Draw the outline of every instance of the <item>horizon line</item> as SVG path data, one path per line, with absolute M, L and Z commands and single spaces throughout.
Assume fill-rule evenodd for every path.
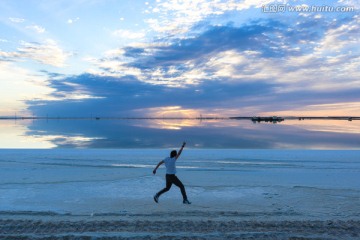
M 40 120 L 44 119 L 49 120 L 105 120 L 132 120 L 130 119 L 137 120 L 250 120 L 254 119 L 263 120 L 267 119 L 267 120 L 271 119 L 276 120 L 309 120 L 313 119 L 313 120 L 317 119 L 340 120 L 360 120 L 360 115 L 359 117 L 355 116 L 283 116 L 285 117 L 277 116 L 247 116 L 227 117 L 223 116 L 213 117 L 157 117 L 105 117 L 98 116 L 94 117 L 93 116 L 89 117 L 70 117 L 72 116 L 62 117 L 36 116 L 0 116 L 0 120 Z

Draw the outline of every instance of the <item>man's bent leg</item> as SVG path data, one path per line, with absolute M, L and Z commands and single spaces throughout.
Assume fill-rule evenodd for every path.
M 166 177 L 166 187 L 160 191 L 156 194 L 157 198 L 161 196 L 160 195 L 170 190 L 170 189 L 172 185 L 172 180 L 170 176 L 170 175 L 167 174 Z
M 177 176 L 174 175 L 173 178 L 173 182 L 176 186 L 180 188 L 182 196 L 183 196 L 183 200 L 187 200 L 187 197 L 184 185 L 182 183 L 177 177 Z

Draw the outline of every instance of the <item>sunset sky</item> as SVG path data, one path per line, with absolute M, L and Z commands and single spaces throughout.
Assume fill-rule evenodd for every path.
M 0 116 L 10 116 L 19 115 L 76 117 L 101 116 L 113 117 L 120 116 L 179 116 L 196 117 L 200 115 L 207 116 L 299 115 L 327 116 L 360 115 L 360 4 L 358 0 L 320 1 L 222 0 L 156 0 L 152 1 L 122 0 L 0 0 Z M 334 7 L 331 11 L 321 7 Z M 296 12 L 292 7 L 299 7 Z

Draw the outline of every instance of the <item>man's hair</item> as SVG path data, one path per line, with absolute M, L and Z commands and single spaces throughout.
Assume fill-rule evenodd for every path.
M 175 150 L 171 151 L 170 156 L 172 158 L 176 157 L 177 156 L 177 152 L 178 151 Z

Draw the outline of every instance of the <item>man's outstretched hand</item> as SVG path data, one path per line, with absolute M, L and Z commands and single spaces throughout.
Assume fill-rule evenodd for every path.
M 185 147 L 186 143 L 187 142 L 183 142 L 182 148 L 183 147 Z
M 153 174 L 155 175 L 156 174 L 156 170 L 153 170 Z

